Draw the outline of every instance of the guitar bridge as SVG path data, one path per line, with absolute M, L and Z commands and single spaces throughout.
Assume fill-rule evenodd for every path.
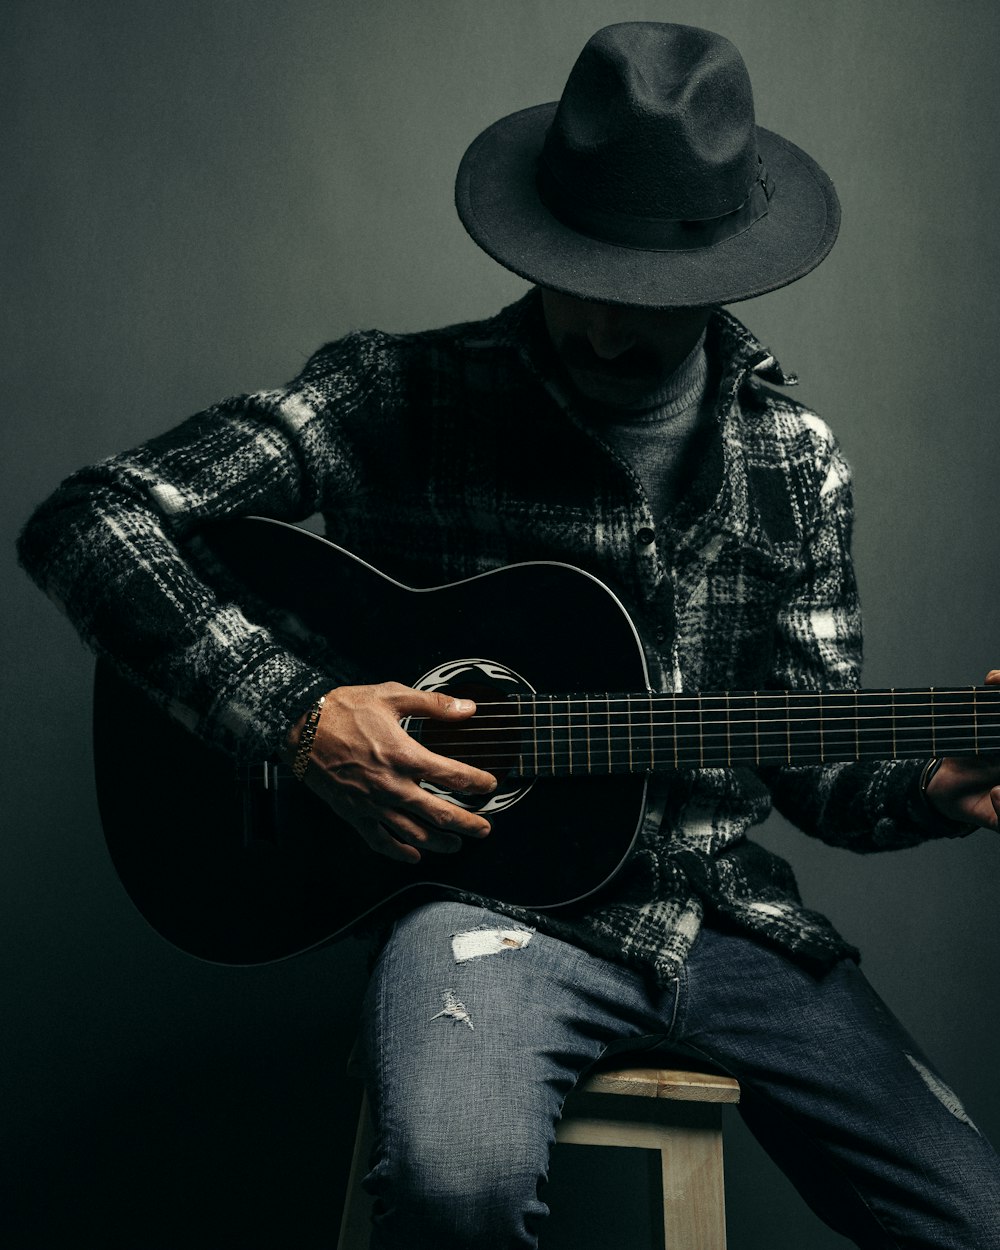
M 263 841 L 279 845 L 278 793 L 282 780 L 287 781 L 291 771 L 273 760 L 237 767 L 237 776 L 242 798 L 242 838 L 244 849 L 249 849 L 254 843 Z

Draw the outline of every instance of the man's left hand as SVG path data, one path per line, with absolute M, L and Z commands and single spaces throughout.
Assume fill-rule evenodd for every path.
M 967 757 L 945 757 L 926 788 L 926 799 L 934 810 L 948 819 L 998 830 L 1000 826 L 1000 756 L 992 754 Z M 986 685 L 1000 685 L 1000 670 L 993 670 L 986 676 Z

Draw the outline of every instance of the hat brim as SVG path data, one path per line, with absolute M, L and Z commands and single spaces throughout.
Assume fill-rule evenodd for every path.
M 795 281 L 819 264 L 833 246 L 840 224 L 840 207 L 832 182 L 815 161 L 783 137 L 758 126 L 759 150 L 774 186 L 766 215 L 738 234 L 706 247 L 689 250 L 656 250 L 618 245 L 587 236 L 560 222 L 540 201 L 534 175 L 545 134 L 558 107 L 552 103 L 528 108 L 499 120 L 478 136 L 464 155 L 457 176 L 455 198 L 460 220 L 476 243 L 500 264 L 535 284 L 591 300 L 654 308 L 689 307 L 731 303 L 757 296 Z

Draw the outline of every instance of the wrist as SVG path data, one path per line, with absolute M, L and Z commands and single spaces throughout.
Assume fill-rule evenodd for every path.
M 289 760 L 293 774 L 298 781 L 303 781 L 309 766 L 313 744 L 319 727 L 326 696 L 323 695 L 316 699 L 299 720 L 293 726 L 287 738 Z

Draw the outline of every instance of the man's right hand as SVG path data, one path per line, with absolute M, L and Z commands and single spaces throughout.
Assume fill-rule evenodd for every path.
M 409 715 L 443 720 L 465 720 L 475 713 L 475 703 L 439 693 L 414 690 L 394 682 L 378 685 L 337 687 L 326 694 L 304 782 L 324 799 L 335 812 L 353 826 L 373 850 L 399 861 L 417 863 L 425 850 L 449 854 L 460 849 L 463 836 L 481 838 L 491 831 L 487 819 L 457 806 L 419 786 L 423 779 L 444 790 L 484 796 L 497 787 L 493 774 L 431 752 L 404 731 L 398 722 Z M 293 759 L 305 717 L 289 733 L 289 759 Z

